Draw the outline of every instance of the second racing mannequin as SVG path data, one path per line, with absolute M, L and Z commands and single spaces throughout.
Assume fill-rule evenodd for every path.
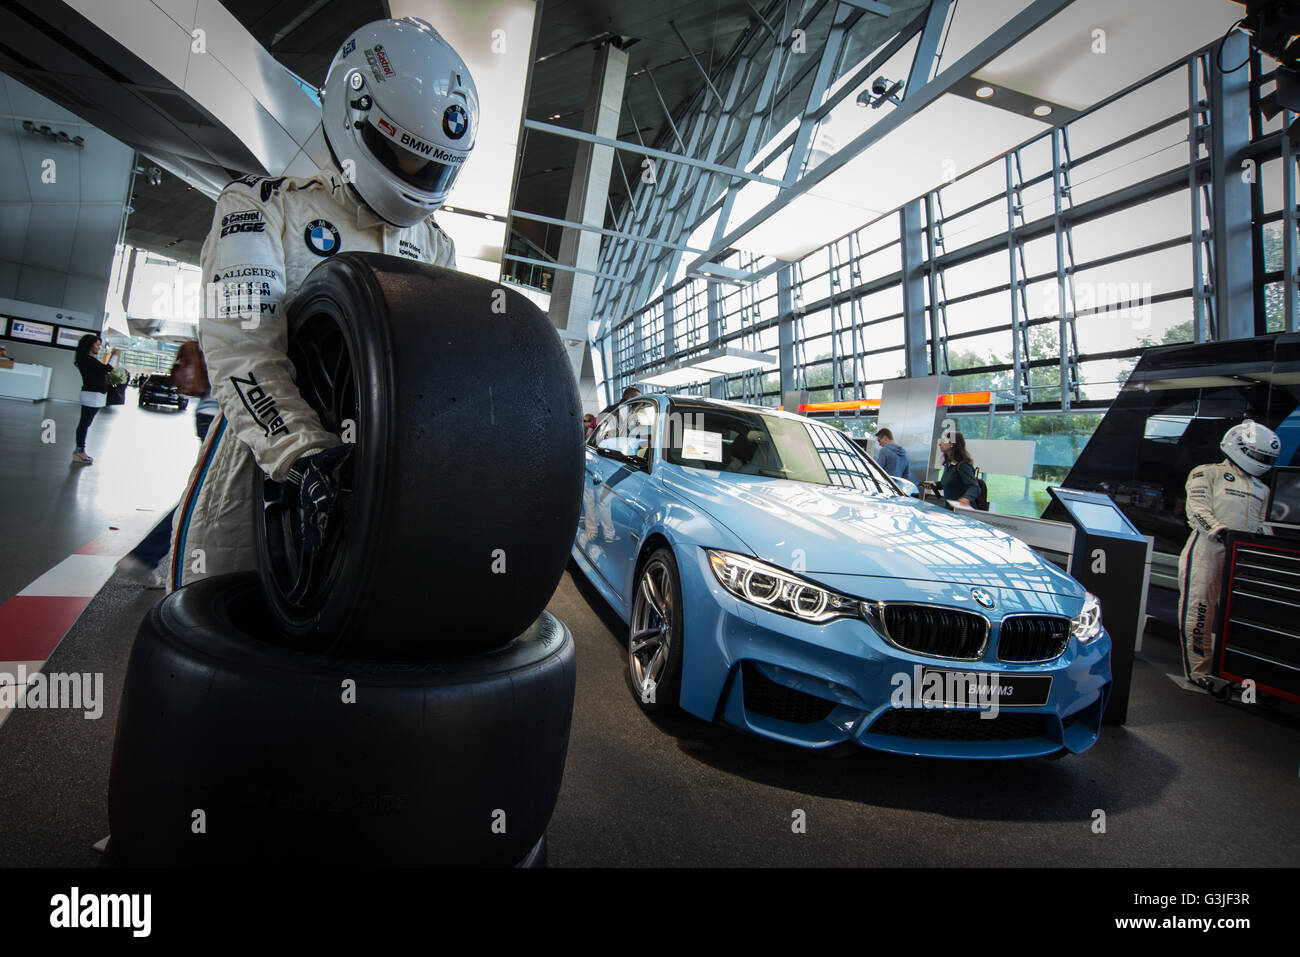
M 1270 488 L 1259 478 L 1268 472 L 1279 454 L 1280 442 L 1272 430 L 1248 420 L 1228 430 L 1220 445 L 1226 457 L 1225 461 L 1192 469 L 1186 484 L 1186 514 L 1192 532 L 1180 556 L 1179 569 L 1180 596 L 1179 615 L 1183 666 L 1186 679 L 1197 686 L 1206 686 L 1212 667 L 1215 619 L 1219 604 L 1225 556 L 1224 534 L 1229 530 L 1262 534 Z

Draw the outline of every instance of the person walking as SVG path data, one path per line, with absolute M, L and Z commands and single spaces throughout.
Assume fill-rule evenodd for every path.
M 972 457 L 967 449 L 964 435 L 959 432 L 946 432 L 939 442 L 944 467 L 938 483 L 926 482 L 925 486 L 940 492 L 949 503 L 955 502 L 966 507 L 971 507 L 980 498 L 981 492 Z
M 76 444 L 71 460 L 74 465 L 92 465 L 94 460 L 85 452 L 88 431 L 98 411 L 106 405 L 110 386 L 107 377 L 112 368 L 111 362 L 99 361 L 102 344 L 100 337 L 94 334 L 85 334 L 80 339 L 74 353 L 74 362 L 82 377 L 81 412 L 75 436 Z
M 896 443 L 891 430 L 887 428 L 878 428 L 875 433 L 875 437 L 880 447 L 876 457 L 877 463 L 891 476 L 910 480 L 910 459 L 906 449 Z

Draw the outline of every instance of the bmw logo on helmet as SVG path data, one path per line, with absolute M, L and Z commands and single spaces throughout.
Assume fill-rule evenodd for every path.
M 469 124 L 468 115 L 465 109 L 457 104 L 453 104 L 445 110 L 442 121 L 442 126 L 445 133 L 453 139 L 458 139 L 465 135 Z
M 976 588 L 971 590 L 971 596 L 977 604 L 987 609 L 992 609 L 995 604 L 995 600 L 989 592 L 983 589 Z
M 304 237 L 309 250 L 318 256 L 325 257 L 331 256 L 338 252 L 341 245 L 341 238 L 338 229 L 329 221 L 322 219 L 317 219 L 309 223 L 304 230 Z

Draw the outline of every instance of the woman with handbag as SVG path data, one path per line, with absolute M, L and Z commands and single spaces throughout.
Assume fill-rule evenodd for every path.
M 101 349 L 101 341 L 98 335 L 86 334 L 80 338 L 75 351 L 74 362 L 82 376 L 81 413 L 76 432 L 76 448 L 72 456 L 72 464 L 90 465 L 94 460 L 86 454 L 85 448 L 88 430 L 97 412 L 107 404 L 107 395 L 110 389 L 108 375 L 112 368 L 111 363 L 102 362 L 98 357 Z

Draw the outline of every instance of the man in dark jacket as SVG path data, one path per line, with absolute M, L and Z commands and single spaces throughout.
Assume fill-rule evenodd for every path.
M 891 476 L 910 480 L 910 459 L 906 449 L 894 442 L 891 430 L 887 428 L 880 428 L 874 433 L 880 448 L 876 458 L 877 463 Z

